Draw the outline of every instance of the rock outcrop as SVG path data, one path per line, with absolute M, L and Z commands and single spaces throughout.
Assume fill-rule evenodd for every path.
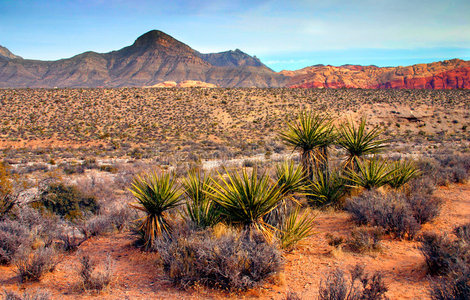
M 281 74 L 290 77 L 288 84 L 289 87 L 300 88 L 368 88 L 372 89 L 383 88 L 416 89 L 470 89 L 470 61 L 466 61 L 458 59 L 455 59 L 427 64 L 420 64 L 403 67 L 386 67 L 349 65 L 339 66 L 341 67 L 319 65 L 305 68 L 295 71 L 282 71 Z

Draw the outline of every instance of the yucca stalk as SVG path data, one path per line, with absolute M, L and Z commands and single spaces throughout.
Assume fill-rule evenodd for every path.
M 287 250 L 292 249 L 298 242 L 312 235 L 312 230 L 314 226 L 314 217 L 312 217 L 307 213 L 303 213 L 303 215 L 300 215 L 300 208 L 298 207 L 291 212 L 285 221 L 280 229 L 279 234 L 280 248 Z
M 129 189 L 136 198 L 138 202 L 131 204 L 131 206 L 145 213 L 144 217 L 137 220 L 141 222 L 138 228 L 139 232 L 143 235 L 146 247 L 150 247 L 156 238 L 169 236 L 172 230 L 164 215 L 171 209 L 175 208 L 181 204 L 181 193 L 176 185 L 176 180 L 169 174 L 165 174 L 159 175 L 155 172 L 141 176 L 136 176 L 133 181 L 131 188 Z
M 357 126 L 351 121 L 341 124 L 338 130 L 338 145 L 345 149 L 347 153 L 347 158 L 345 162 L 345 167 L 357 170 L 357 162 L 359 158 L 362 158 L 367 155 L 378 153 L 386 148 L 387 139 L 378 139 L 382 131 L 378 126 L 369 131 L 366 130 L 366 119 L 362 117 L 358 126 Z
M 384 160 L 376 156 L 375 155 L 372 159 L 368 160 L 361 160 L 356 157 L 355 164 L 357 167 L 357 171 L 351 168 L 346 172 L 346 179 L 354 186 L 362 187 L 368 189 L 377 188 L 387 184 L 390 177 L 393 176 L 396 171 L 394 170 L 390 170 L 388 163 Z
M 318 171 L 313 179 L 308 186 L 306 194 L 307 195 L 307 199 L 311 205 L 317 206 L 320 205 L 331 205 L 329 204 L 337 205 L 342 196 L 344 195 L 346 187 L 345 186 L 346 182 L 340 175 L 337 171 L 331 173 L 328 179 L 323 172 Z
M 307 178 L 312 179 L 315 168 L 320 168 L 326 173 L 328 169 L 328 155 L 327 150 L 328 146 L 332 144 L 335 138 L 334 135 L 334 128 L 330 119 L 326 116 L 317 113 L 304 111 L 299 114 L 298 119 L 295 123 L 288 123 L 288 129 L 280 134 L 281 139 L 283 140 L 285 144 L 291 147 L 295 150 L 300 150 L 300 156 L 302 165 Z
M 251 230 L 256 230 L 263 234 L 267 240 L 271 240 L 275 232 L 275 228 L 264 221 L 263 217 L 277 207 L 282 199 L 282 193 L 276 184 L 271 184 L 268 176 L 264 172 L 258 179 L 256 168 L 250 175 L 245 168 L 241 173 L 237 172 L 231 174 L 227 173 L 227 180 L 219 173 L 219 181 L 212 180 L 213 184 L 209 187 L 210 193 L 214 200 L 220 207 L 219 209 L 222 220 L 232 225 L 239 226 Z
M 216 224 L 219 218 L 216 204 L 210 197 L 208 193 L 210 189 L 209 188 L 212 183 L 211 177 L 203 173 L 191 171 L 182 183 L 185 194 L 187 198 L 185 212 L 190 219 L 196 226 L 204 228 Z
M 392 164 L 391 169 L 393 172 L 390 176 L 388 180 L 388 184 L 393 188 L 397 189 L 401 187 L 411 180 L 411 179 L 415 178 L 421 174 L 421 173 L 413 163 L 409 161 L 397 161 Z
M 277 183 L 283 195 L 287 195 L 295 193 L 302 193 L 305 189 L 305 174 L 303 169 L 301 165 L 295 166 L 294 161 L 285 161 L 281 164 L 276 166 L 276 173 Z

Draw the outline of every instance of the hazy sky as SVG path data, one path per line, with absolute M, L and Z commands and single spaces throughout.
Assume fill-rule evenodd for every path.
M 136 0 L 52 0 L 48 1 L 18 0 L 0 0 L 0 45 L 25 58 L 54 60 L 73 56 L 85 51 L 107 52 L 130 45 L 138 36 L 152 29 L 159 29 L 203 53 L 224 51 L 238 48 L 251 55 L 255 55 L 274 70 L 295 69 L 316 64 L 373 64 L 381 66 L 404 65 L 454 58 L 470 59 L 470 0 L 415 1 L 411 0 L 344 0 L 254 1 L 242 0 L 218 1 L 168 0 L 164 1 Z

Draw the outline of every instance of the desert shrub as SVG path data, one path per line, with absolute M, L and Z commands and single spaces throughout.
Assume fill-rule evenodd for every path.
M 432 178 L 437 185 L 446 185 L 450 183 L 462 183 L 468 180 L 470 169 L 470 155 L 440 154 L 442 155 L 436 155 L 430 158 L 418 160 L 418 165 L 426 177 Z
M 351 238 L 346 241 L 347 248 L 352 251 L 361 253 L 366 252 L 379 251 L 381 248 L 381 239 L 384 231 L 380 228 L 371 228 L 373 229 L 365 228 L 357 228 L 351 232 Z
M 96 262 L 92 261 L 89 256 L 85 255 L 80 257 L 80 262 L 81 266 L 79 274 L 81 279 L 81 283 L 84 290 L 92 290 L 101 291 L 110 284 L 114 273 L 113 266 L 113 262 L 110 256 L 108 255 L 104 264 L 100 266 L 96 264 Z
M 379 226 L 384 228 L 385 232 L 393 234 L 399 238 L 407 237 L 411 239 L 415 236 L 420 227 L 418 223 L 413 216 L 411 208 L 402 195 L 394 193 L 383 194 L 375 190 L 366 191 L 358 196 L 354 197 L 347 202 L 345 209 L 352 214 L 353 219 L 360 224 L 366 224 L 374 226 Z
M 459 226 L 454 229 L 454 232 L 458 239 L 465 243 L 470 244 L 470 223 L 465 223 L 467 224 L 461 225 Z
M 0 195 L 0 220 L 2 220 L 4 218 L 11 212 L 17 201 L 16 197 L 13 196 L 9 194 L 1 195 L 1 192 Z
M 85 220 L 82 225 L 81 223 L 80 230 L 86 238 L 101 235 L 112 230 L 112 222 L 109 215 L 97 215 Z
M 34 281 L 39 281 L 40 279 L 45 273 L 53 271 L 57 263 L 56 252 L 53 248 L 49 247 L 41 247 L 41 248 L 34 250 L 23 248 L 21 252 L 15 260 L 15 264 L 17 268 L 17 272 L 19 276 L 21 282 Z
M 71 220 L 84 217 L 84 214 L 89 213 L 95 213 L 99 210 L 99 205 L 94 197 L 85 195 L 73 186 L 68 186 L 62 183 L 50 183 L 41 193 L 38 200 L 31 205 L 36 208 L 44 208 L 58 215 Z
M 406 187 L 405 191 L 404 191 L 407 196 L 418 195 L 422 195 L 427 196 L 432 195 L 436 188 L 436 185 L 432 178 L 431 178 L 427 176 L 421 176 L 419 177 L 414 179 L 409 182 Z
M 26 205 L 24 205 L 16 211 L 15 210 L 14 219 L 24 226 L 32 233 L 32 237 L 36 243 L 42 244 L 46 246 L 50 246 L 59 235 L 61 234 L 64 227 L 64 221 L 60 219 L 57 215 L 49 213 L 43 214 L 37 210 L 30 207 Z
M 424 256 L 428 268 L 428 272 L 432 275 L 447 275 L 453 268 L 456 264 L 467 263 L 469 262 L 469 258 L 465 252 L 470 249 L 452 240 L 447 235 L 440 235 L 433 233 L 426 233 L 421 238 L 421 243 L 420 250 Z
M 256 232 L 243 231 L 241 232 L 224 227 L 223 233 L 217 233 L 212 229 L 196 232 L 174 234 L 171 240 L 160 239 L 155 241 L 155 248 L 160 255 L 164 270 L 169 277 L 174 283 L 184 287 L 190 286 L 197 283 L 229 291 L 242 291 L 260 284 L 263 280 L 276 273 L 282 269 L 283 261 L 280 251 L 273 245 L 266 242 L 263 236 Z
M 68 232 L 64 232 L 58 236 L 58 238 L 61 243 L 61 249 L 64 251 L 68 252 L 72 252 L 77 250 L 81 244 L 87 240 L 87 237 L 80 235 L 80 236 L 75 233 L 75 229 L 72 229 L 72 230 Z
M 387 299 L 385 294 L 388 290 L 384 282 L 382 273 L 377 272 L 371 275 L 365 273 L 364 268 L 358 265 L 350 272 L 349 281 L 344 271 L 337 269 L 329 273 L 326 278 L 322 279 L 319 288 L 319 299 L 324 300 L 370 300 Z
M 289 292 L 286 295 L 285 300 L 301 300 L 300 296 L 295 292 L 291 291 L 287 291 Z
M 12 193 L 13 191 L 13 184 L 10 171 L 11 167 L 7 164 L 2 162 L 0 162 L 0 197 L 3 197 Z
M 421 244 L 420 249 L 424 256 L 428 268 L 428 272 L 432 275 L 441 275 L 433 280 L 431 286 L 431 298 L 438 300 L 470 299 L 470 245 L 468 237 L 468 232 L 469 224 L 465 224 L 454 229 L 457 239 L 452 239 L 446 235 L 440 235 L 433 233 L 424 234 L 421 240 Z
M 69 175 L 79 173 L 77 174 L 81 174 L 85 172 L 85 168 L 87 168 L 82 164 L 64 163 L 59 165 L 63 170 L 65 174 Z
M 51 295 L 48 291 L 39 289 L 33 292 L 31 291 L 22 293 L 24 294 L 19 294 L 13 291 L 6 291 L 6 289 L 3 293 L 3 300 L 47 300 L 51 299 Z
M 122 232 L 124 229 L 128 228 L 132 220 L 137 218 L 137 216 L 127 207 L 122 207 L 122 208 L 114 210 L 109 214 L 109 218 L 112 224 L 117 230 L 118 232 Z
M 438 216 L 441 210 L 441 206 L 442 202 L 439 198 L 433 197 L 431 195 L 419 194 L 415 194 L 417 195 L 412 195 L 405 198 L 405 201 L 409 204 L 412 214 L 415 219 L 419 224 L 423 224 L 428 222 Z
M 28 247 L 32 243 L 28 228 L 23 225 L 17 221 L 5 220 L 0 222 L 0 264 L 10 264 L 15 257 L 21 246 Z
M 436 300 L 461 300 L 470 299 L 470 270 L 467 266 L 458 271 L 454 272 L 449 276 L 445 276 L 434 280 L 431 285 L 431 299 Z

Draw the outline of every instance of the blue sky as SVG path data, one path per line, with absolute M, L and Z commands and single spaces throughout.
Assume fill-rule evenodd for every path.
M 152 1 L 148 0 L 53 0 L 49 1 L 17 0 L 0 0 L 0 44 L 23 58 L 53 60 L 68 57 L 90 50 L 100 52 L 116 50 L 131 44 L 138 36 L 152 29 L 160 29 L 202 53 L 223 51 L 238 48 L 251 55 L 255 55 L 274 70 L 296 69 L 316 64 L 354 64 L 386 66 L 407 65 L 453 58 L 470 59 L 470 0 L 409 1 L 401 0 L 390 1 L 380 0 L 333 0 L 329 1 L 303 0 L 296 1 L 256 0 L 207 1 L 181 0 Z

